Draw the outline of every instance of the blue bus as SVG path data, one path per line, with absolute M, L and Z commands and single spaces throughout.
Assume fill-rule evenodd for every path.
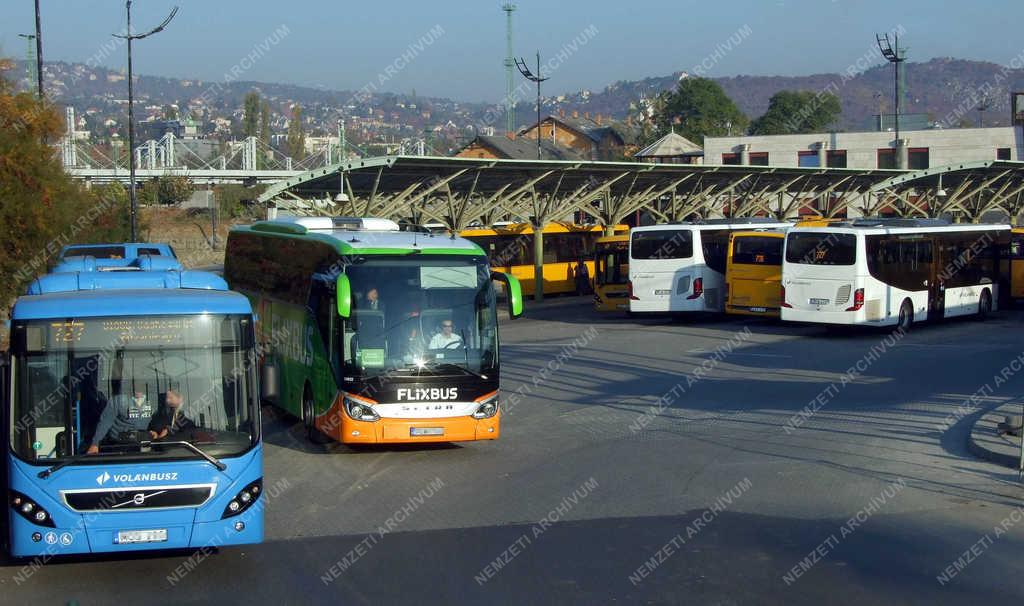
M 99 244 L 78 244 L 64 246 L 51 273 L 61 273 L 83 271 L 115 271 L 119 270 L 136 271 L 181 270 L 183 268 L 172 247 L 165 243 L 101 243 Z
M 202 271 L 84 271 L 48 274 L 37 279 L 16 302 L 11 314 L 10 355 L 4 370 L 2 427 L 9 552 L 16 557 L 224 546 L 263 541 L 262 452 L 252 309 L 245 296 L 229 291 L 222 278 Z

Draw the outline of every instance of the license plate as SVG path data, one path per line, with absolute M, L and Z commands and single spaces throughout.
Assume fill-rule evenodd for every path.
M 828 305 L 830 301 L 828 299 L 816 298 L 809 298 L 809 304 L 814 305 Z
M 444 435 L 444 428 L 414 427 L 410 429 L 410 436 L 440 436 Z
M 749 308 L 751 312 L 762 313 L 764 313 L 768 310 L 764 307 L 753 307 Z
M 654 291 L 654 295 L 659 296 L 663 296 L 672 294 L 670 289 L 659 289 Z
M 167 541 L 167 529 L 151 529 L 147 530 L 118 531 L 116 543 L 121 544 L 150 543 Z

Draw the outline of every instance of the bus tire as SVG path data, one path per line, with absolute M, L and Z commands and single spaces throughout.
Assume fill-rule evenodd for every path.
M 306 384 L 303 391 L 302 408 L 302 416 L 308 439 L 313 443 L 319 445 L 327 443 L 328 439 L 315 425 L 315 404 L 312 389 L 308 382 Z
M 992 312 L 992 300 L 990 291 L 988 289 L 984 289 L 980 297 L 977 315 L 978 319 L 982 321 L 986 320 Z
M 909 331 L 913 323 L 914 319 L 913 306 L 909 299 L 905 299 L 902 303 L 899 312 L 897 328 L 904 332 Z

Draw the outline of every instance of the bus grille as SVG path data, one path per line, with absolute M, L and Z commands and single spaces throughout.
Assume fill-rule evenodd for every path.
M 835 299 L 836 305 L 844 305 L 848 303 L 850 299 L 852 286 L 848 284 L 838 287 Z
M 189 507 L 197 507 L 202 505 L 213 496 L 214 485 L 199 485 L 195 486 L 163 487 L 158 486 L 142 487 L 122 487 L 105 490 L 64 491 L 63 496 L 67 506 L 76 511 L 136 511 L 142 509 Z

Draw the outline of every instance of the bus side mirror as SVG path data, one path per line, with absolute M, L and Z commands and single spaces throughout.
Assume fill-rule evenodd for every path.
M 338 314 L 341 318 L 348 319 L 351 314 L 352 298 L 350 281 L 346 274 L 341 274 L 337 276 L 336 285 L 337 308 Z
M 515 319 L 521 316 L 523 312 L 523 302 L 521 288 L 518 279 L 511 275 L 503 272 L 491 272 L 491 280 L 499 280 L 505 283 L 508 305 L 509 315 L 510 319 Z

